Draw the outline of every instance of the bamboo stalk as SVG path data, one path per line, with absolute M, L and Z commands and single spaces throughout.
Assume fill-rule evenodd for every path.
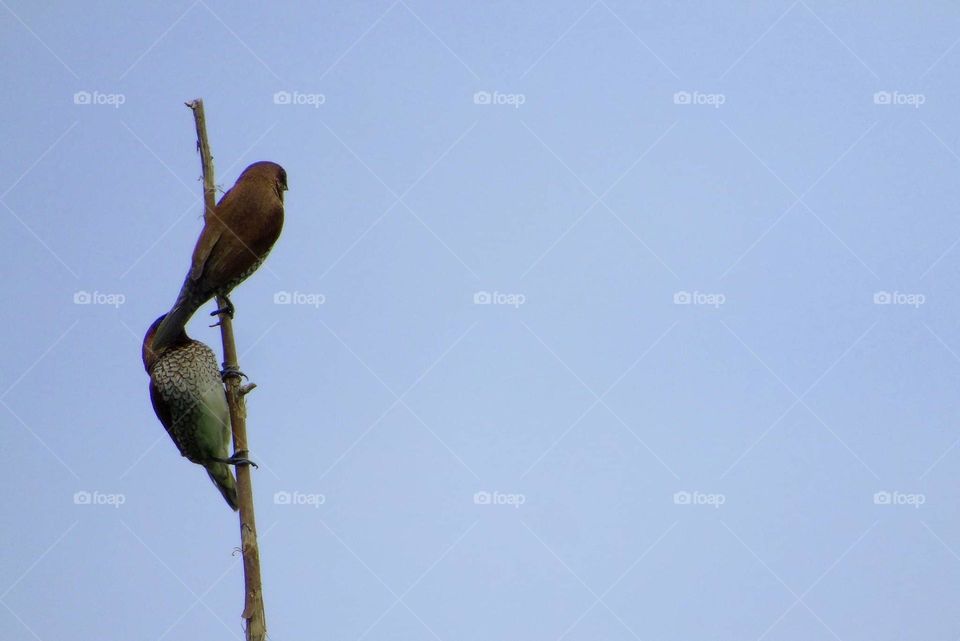
M 245 591 L 244 608 L 241 616 L 245 619 L 246 641 L 266 641 L 266 627 L 263 600 L 259 551 L 256 529 L 251 473 L 249 465 L 237 465 L 236 469 L 237 491 L 241 532 L 241 548 L 244 572 Z M 205 220 L 215 214 L 215 187 L 213 161 L 207 136 L 203 103 L 200 98 L 185 104 L 193 111 L 202 164 L 205 211 Z M 252 389 L 252 385 L 242 386 L 239 376 L 226 378 L 225 385 L 231 422 L 235 454 L 246 456 L 248 451 L 246 424 L 245 394 Z M 226 313 L 219 315 L 223 350 L 224 369 L 239 371 L 238 359 L 231 318 Z M 218 296 L 218 308 L 223 309 L 227 306 L 225 300 Z

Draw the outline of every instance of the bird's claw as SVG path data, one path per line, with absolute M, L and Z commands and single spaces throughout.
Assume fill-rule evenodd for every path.
M 247 457 L 248 452 L 244 451 L 238 451 L 231 457 L 224 459 L 215 459 L 224 464 L 237 466 L 248 465 L 258 469 L 258 465 Z
M 249 380 L 249 377 L 244 373 L 234 366 L 227 365 L 225 364 L 223 369 L 221 372 L 221 378 L 225 383 L 228 378 L 245 378 Z
M 234 319 L 235 308 L 231 300 L 226 296 L 222 296 L 222 298 L 226 304 L 225 306 L 214 311 L 209 314 L 212 316 L 218 316 L 222 314 L 226 314 L 230 319 Z

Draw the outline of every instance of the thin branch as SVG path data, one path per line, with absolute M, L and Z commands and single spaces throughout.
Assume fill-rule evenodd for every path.
M 245 586 L 245 597 L 243 613 L 247 641 L 264 641 L 266 637 L 266 627 L 263 601 L 259 552 L 256 530 L 251 474 L 248 465 L 237 465 L 236 469 L 238 502 L 241 531 L 241 547 L 243 562 Z M 207 136 L 203 103 L 200 98 L 185 104 L 193 111 L 202 163 L 205 211 L 205 221 L 215 213 L 215 187 L 213 163 Z M 246 427 L 246 411 L 244 397 L 255 385 L 241 386 L 240 376 L 231 376 L 224 382 L 231 420 L 235 454 L 246 457 L 248 450 Z M 224 359 L 224 370 L 240 371 L 231 318 L 224 312 L 219 316 Z M 217 300 L 220 309 L 227 308 L 227 302 L 219 296 Z

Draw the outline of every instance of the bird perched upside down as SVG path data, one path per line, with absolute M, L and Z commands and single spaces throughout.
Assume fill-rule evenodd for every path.
M 228 302 L 226 307 L 211 314 L 226 313 L 233 317 L 234 308 L 228 297 L 230 292 L 257 269 L 266 258 L 281 232 L 284 217 L 283 192 L 288 189 L 286 172 L 279 164 L 264 161 L 251 164 L 243 171 L 235 184 L 221 199 L 213 211 L 208 213 L 202 231 L 194 249 L 191 266 L 174 305 L 157 331 L 154 344 L 158 349 L 169 345 L 179 333 L 199 307 L 215 296 L 222 296 Z
M 194 463 L 202 465 L 232 510 L 238 510 L 236 482 L 228 465 L 249 462 L 245 459 L 229 456 L 231 426 L 228 405 L 214 352 L 206 345 L 189 337 L 182 328 L 167 347 L 158 350 L 152 345 L 155 334 L 165 317 L 161 316 L 148 329 L 142 344 L 142 357 L 145 369 L 150 376 L 149 392 L 154 411 L 182 455 Z

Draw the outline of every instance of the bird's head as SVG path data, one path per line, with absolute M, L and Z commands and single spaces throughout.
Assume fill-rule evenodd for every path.
M 241 181 L 247 180 L 268 181 L 274 188 L 279 199 L 283 202 L 283 192 L 288 190 L 286 170 L 283 167 L 276 163 L 268 161 L 262 161 L 251 164 L 243 171 L 237 181 L 238 185 Z
M 166 313 L 155 320 L 148 329 L 143 340 L 141 353 L 144 366 L 148 374 L 149 374 L 153 366 L 168 347 L 158 351 L 154 350 L 152 345 L 154 336 L 159 326 L 166 316 Z M 181 330 L 179 334 L 174 340 L 171 347 L 184 343 L 189 342 L 189 338 L 184 330 Z

